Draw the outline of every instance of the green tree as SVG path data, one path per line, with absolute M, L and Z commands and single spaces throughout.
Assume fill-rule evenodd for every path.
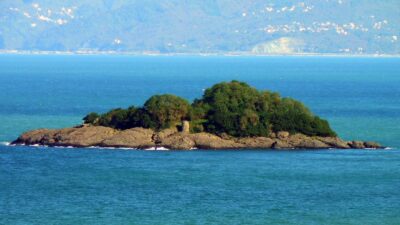
M 268 135 L 268 123 L 263 116 L 261 119 L 256 107 L 259 102 L 260 94 L 256 89 L 251 87 L 246 83 L 235 81 L 227 83 L 224 82 L 217 84 L 206 90 L 202 99 L 196 101 L 193 107 L 196 108 L 200 106 L 206 110 L 206 120 L 205 127 L 207 131 L 215 133 L 226 133 L 235 136 L 263 136 Z
M 278 131 L 287 131 L 291 133 L 302 133 L 307 135 L 316 136 L 336 136 L 335 132 L 331 129 L 327 121 L 313 115 L 309 109 L 302 103 L 293 99 L 289 98 L 284 98 L 272 108 L 271 118 L 270 120 L 273 125 L 273 130 L 277 132 Z
M 156 95 L 151 97 L 144 105 L 144 107 L 150 115 L 154 122 L 155 122 L 158 129 L 167 128 L 176 123 L 180 122 L 184 119 L 188 117 L 188 114 L 190 110 L 190 104 L 186 100 L 176 96 L 168 94 L 163 95 Z
M 137 108 L 131 107 L 128 111 L 127 126 L 128 128 L 139 127 L 155 129 L 157 128 L 157 123 L 154 121 L 153 120 L 150 114 L 146 109 L 142 108 Z

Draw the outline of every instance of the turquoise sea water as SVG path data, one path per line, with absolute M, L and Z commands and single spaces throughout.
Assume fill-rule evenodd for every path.
M 78 124 L 86 113 L 92 111 L 104 112 L 113 107 L 126 107 L 133 104 L 140 105 L 151 95 L 161 93 L 172 93 L 191 99 L 201 96 L 204 89 L 219 81 L 242 80 L 261 89 L 269 89 L 305 102 L 315 113 L 329 120 L 332 126 L 343 139 L 376 140 L 393 149 L 389 151 L 336 151 L 332 150 L 310 151 L 224 151 L 167 152 L 83 149 L 67 149 L 0 146 L 0 224 L 400 224 L 400 58 L 282 57 L 144 57 L 122 56 L 28 56 L 0 55 L 0 142 L 8 142 L 16 138 L 21 132 L 40 127 L 63 127 Z

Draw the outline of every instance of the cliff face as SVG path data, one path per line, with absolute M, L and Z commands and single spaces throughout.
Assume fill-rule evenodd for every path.
M 163 147 L 169 149 L 179 150 L 202 149 L 326 149 L 330 148 L 341 149 L 347 149 L 382 148 L 379 144 L 372 142 L 353 141 L 351 142 L 344 141 L 336 137 L 311 137 L 300 134 L 290 135 L 286 132 L 280 132 L 269 137 L 258 137 L 236 138 L 226 135 L 219 136 L 208 133 L 198 133 L 192 134 L 183 132 L 179 132 L 175 129 L 168 129 L 160 132 L 156 132 L 150 129 L 136 128 L 121 131 L 110 128 L 98 126 L 81 126 L 83 127 L 68 128 L 55 130 L 43 129 L 35 130 L 24 133 L 16 140 L 11 144 L 22 145 L 37 145 L 87 147 L 95 146 L 102 147 L 120 147 L 140 149 Z

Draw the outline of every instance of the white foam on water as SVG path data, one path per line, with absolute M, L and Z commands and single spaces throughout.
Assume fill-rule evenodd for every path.
M 394 148 L 389 147 L 387 147 L 383 149 L 387 150 L 392 150 Z
M 90 146 L 88 147 L 82 147 L 84 149 L 95 149 L 112 150 L 137 150 L 137 148 L 132 148 L 124 147 L 118 148 L 120 147 L 106 147 L 94 146 Z M 21 146 L 38 147 L 47 147 L 61 149 L 74 149 L 79 148 L 81 147 L 68 146 L 53 146 L 43 145 L 36 144 L 32 145 L 21 145 Z M 160 150 L 162 150 L 161 148 Z
M 46 147 L 54 148 L 65 149 L 72 149 L 77 147 L 71 146 L 43 146 Z
M 95 146 L 86 147 L 89 149 L 99 149 L 114 150 L 137 150 L 137 148 L 121 147 L 107 147 Z
M 78 147 L 70 146 L 51 146 L 38 144 L 28 145 L 24 144 L 12 145 L 11 144 L 10 142 L 0 142 L 0 145 L 8 146 L 26 146 L 38 148 L 48 148 L 67 149 L 74 149 Z M 138 148 L 122 147 L 106 147 L 94 146 L 91 146 L 87 147 L 84 148 L 88 149 L 97 149 L 116 150 L 138 150 Z M 151 147 L 143 150 L 152 151 L 168 151 L 172 149 L 170 149 L 163 147 Z M 195 150 L 198 148 L 193 148 L 190 150 Z
M 148 148 L 144 150 L 149 151 L 166 151 L 171 150 L 164 147 L 156 147 L 158 148 L 154 147 L 150 147 L 152 148 Z
M 124 147 L 94 147 L 98 149 L 114 150 L 128 150 L 126 151 L 131 150 L 139 150 L 138 148 Z
M 135 148 L 121 147 L 123 148 L 119 148 L 117 149 L 126 150 L 138 150 Z

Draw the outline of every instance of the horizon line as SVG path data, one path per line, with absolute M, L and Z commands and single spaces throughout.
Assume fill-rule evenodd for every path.
M 120 56 L 165 56 L 163 57 L 172 56 L 199 56 L 203 57 L 212 56 L 240 57 L 285 57 L 283 56 L 292 57 L 377 57 L 396 58 L 400 57 L 400 53 L 398 54 L 381 54 L 377 53 L 373 54 L 358 54 L 336 53 L 285 53 L 257 54 L 253 54 L 250 52 L 228 52 L 194 53 L 170 53 L 148 52 L 144 51 L 140 52 L 106 51 L 85 50 L 69 51 L 60 51 L 28 50 L 6 50 L 2 49 L 4 50 L 0 50 L 0 55 L 60 55 L 80 56 L 89 55 Z

